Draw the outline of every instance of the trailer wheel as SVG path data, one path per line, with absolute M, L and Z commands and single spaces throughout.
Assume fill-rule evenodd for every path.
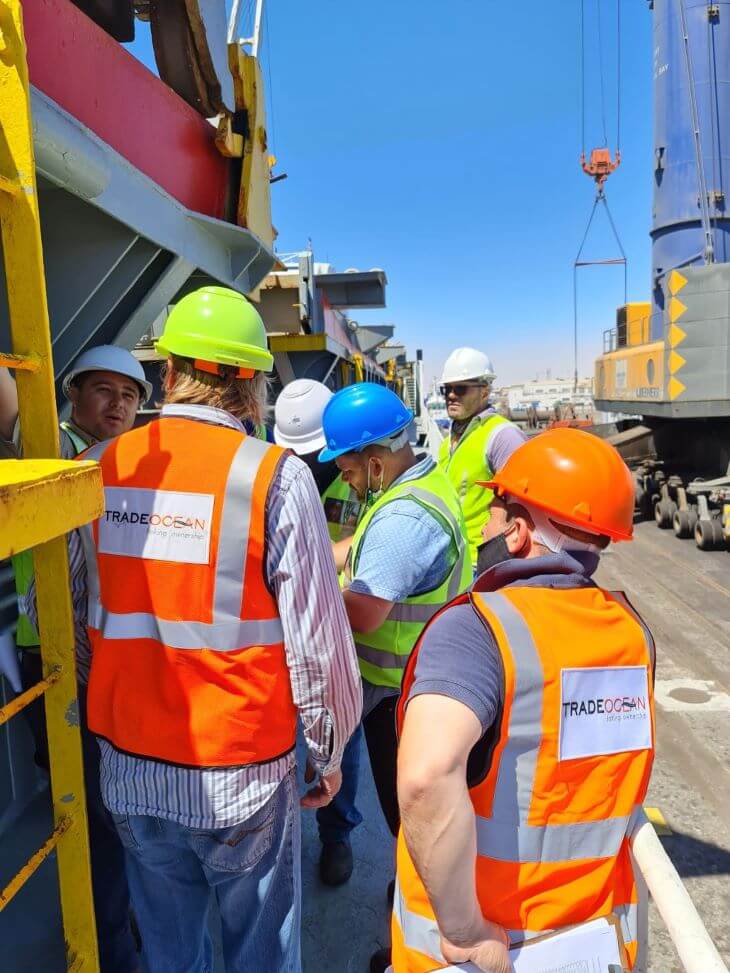
M 695 530 L 695 541 L 698 548 L 705 551 L 716 549 L 724 547 L 725 543 L 722 527 L 719 520 L 713 519 L 711 520 L 698 520 Z
M 674 513 L 673 520 L 673 529 L 676 537 L 683 539 L 691 538 L 693 536 L 698 519 L 695 511 L 690 510 L 678 510 Z
M 718 518 L 712 520 L 712 528 L 715 544 L 715 549 L 722 550 L 726 548 L 726 540 L 721 520 Z
M 648 491 L 642 487 L 637 485 L 635 492 L 635 509 L 641 520 L 650 520 L 652 516 L 653 508 L 652 498 Z
M 654 514 L 656 525 L 661 529 L 668 529 L 672 527 L 674 515 L 678 510 L 677 505 L 673 500 L 667 500 L 662 498 L 655 503 L 654 510 Z

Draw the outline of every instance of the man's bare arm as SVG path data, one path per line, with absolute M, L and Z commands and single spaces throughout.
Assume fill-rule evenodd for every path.
M 0 437 L 8 441 L 12 439 L 18 415 L 18 400 L 16 383 L 7 368 L 0 368 Z
M 501 973 L 511 969 L 505 946 L 506 936 L 502 928 L 484 920 L 476 893 L 476 822 L 467 786 L 466 767 L 469 754 L 482 735 L 482 728 L 475 714 L 466 705 L 445 696 L 426 694 L 413 698 L 407 708 L 398 761 L 398 793 L 404 837 L 415 866 L 426 888 L 443 938 L 444 955 L 452 962 L 473 961 L 485 970 Z
M 332 549 L 335 563 L 338 573 L 344 570 L 345 566 L 352 544 L 352 536 L 343 539 L 332 544 Z
M 352 630 L 367 633 L 372 632 L 379 628 L 387 618 L 393 606 L 393 602 L 359 592 L 355 592 L 346 588 L 343 593 L 345 605 Z

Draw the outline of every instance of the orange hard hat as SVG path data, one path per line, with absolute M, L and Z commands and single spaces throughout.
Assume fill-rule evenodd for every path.
M 480 484 L 520 501 L 555 515 L 559 521 L 594 534 L 605 535 L 615 540 L 631 540 L 633 535 L 634 488 L 631 473 L 616 449 L 605 441 L 587 432 L 570 428 L 557 428 L 534 436 L 517 449 L 491 481 Z

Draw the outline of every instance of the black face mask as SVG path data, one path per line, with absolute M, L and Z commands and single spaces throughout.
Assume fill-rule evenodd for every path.
M 477 550 L 477 576 L 496 565 L 514 558 L 514 555 L 509 551 L 504 532 L 480 545 Z

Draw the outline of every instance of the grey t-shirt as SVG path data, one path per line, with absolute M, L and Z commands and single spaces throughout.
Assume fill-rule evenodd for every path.
M 502 661 L 494 635 L 470 604 L 454 605 L 438 616 L 425 631 L 419 650 L 413 682 L 408 699 L 424 694 L 443 695 L 461 702 L 472 710 L 481 724 L 483 736 L 487 734 L 495 723 L 502 707 L 504 694 L 504 679 Z M 475 581 L 474 589 L 492 591 L 513 585 L 555 588 L 592 586 L 590 578 L 598 565 L 598 557 L 590 554 L 573 555 L 564 552 L 529 560 L 508 560 L 487 571 Z

